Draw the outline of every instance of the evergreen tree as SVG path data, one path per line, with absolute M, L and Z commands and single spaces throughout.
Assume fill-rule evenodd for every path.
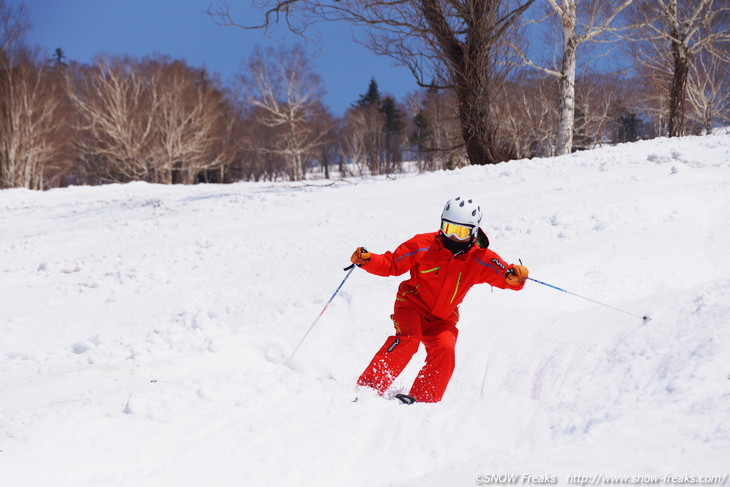
M 361 96 L 355 106 L 364 107 L 368 107 L 379 106 L 380 102 L 380 95 L 377 83 L 374 78 L 371 78 L 368 88 L 367 92 Z
M 389 167 L 385 170 L 394 169 L 396 164 L 400 163 L 402 159 L 401 148 L 404 126 L 403 115 L 396 105 L 395 100 L 389 96 L 384 98 L 380 107 L 380 112 L 383 116 L 383 130 L 385 142 L 386 162 Z
M 428 141 L 432 134 L 428 121 L 422 110 L 420 110 L 414 117 L 413 122 L 414 128 L 408 140 L 411 146 L 415 147 L 419 163 L 423 161 L 425 154 Z
M 576 106 L 574 110 L 574 125 L 573 129 L 572 152 L 589 149 L 593 145 L 594 141 L 586 132 L 586 113 L 580 106 Z
M 416 115 L 413 120 L 414 129 L 409 138 L 409 143 L 416 147 L 417 151 L 421 153 L 425 151 L 427 141 L 431 135 L 431 132 L 428 120 L 421 110 Z
M 63 60 L 66 58 L 65 54 L 61 48 L 57 48 L 54 52 L 54 54 L 50 60 L 53 64 L 56 69 L 62 69 L 67 67 L 69 65 Z
M 625 109 L 617 118 L 618 125 L 617 142 L 633 142 L 638 140 L 642 137 L 644 121 L 640 118 L 636 112 L 632 110 Z
M 396 105 L 395 100 L 389 96 L 384 98 L 379 111 L 384 115 L 384 129 L 386 133 L 397 134 L 402 133 L 404 126 L 403 115 Z

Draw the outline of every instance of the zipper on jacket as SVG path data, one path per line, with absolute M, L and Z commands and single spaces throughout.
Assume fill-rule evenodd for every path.
M 462 272 L 459 272 L 456 285 L 455 290 L 450 301 L 452 304 L 457 294 L 460 283 Z

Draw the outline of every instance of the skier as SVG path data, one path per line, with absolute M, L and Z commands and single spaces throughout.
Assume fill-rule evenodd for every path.
M 388 338 L 357 381 L 357 385 L 371 388 L 383 395 L 406 366 L 422 342 L 428 355 L 408 394 L 395 394 L 397 398 L 408 405 L 414 402 L 440 402 L 455 367 L 455 345 L 457 337 L 458 307 L 471 287 L 476 284 L 487 283 L 502 289 L 521 290 L 528 276 L 528 269 L 521 265 L 508 264 L 498 255 L 488 248 L 489 240 L 479 227 L 482 217 L 481 208 L 473 198 L 456 197 L 446 203 L 441 216 L 441 229 L 437 232 L 420 234 L 403 243 L 393 252 L 374 254 L 359 246 L 352 255 L 351 262 L 372 274 L 382 276 L 401 275 L 410 270 L 410 277 L 400 284 L 391 317 L 396 333 Z

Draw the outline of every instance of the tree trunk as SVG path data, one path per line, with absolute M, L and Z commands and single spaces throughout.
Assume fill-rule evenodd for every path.
M 490 72 L 492 55 L 491 48 L 485 39 L 482 43 L 474 36 L 471 43 L 465 47 L 466 55 L 462 58 L 457 58 L 460 63 L 454 71 L 460 74 L 453 88 L 458 101 L 458 109 L 462 135 L 470 164 L 475 165 L 495 164 L 501 162 L 495 153 L 494 141 L 495 130 L 490 112 L 493 95 L 499 88 L 494 82 L 493 77 Z
M 672 50 L 674 61 L 673 77 L 671 86 L 668 129 L 670 138 L 683 135 L 685 114 L 684 105 L 686 94 L 689 71 L 689 61 L 687 49 L 683 42 L 679 42 L 674 33 L 673 34 Z
M 569 154 L 572 150 L 575 113 L 575 91 L 576 57 L 577 44 L 576 39 L 576 17 L 575 2 L 564 14 L 562 21 L 563 25 L 563 47 L 561 73 L 559 80 L 559 110 L 560 116 L 557 137 L 556 155 Z
M 472 10 L 466 21 L 468 34 L 462 42 L 451 29 L 438 2 L 434 0 L 421 0 L 422 11 L 444 55 L 444 61 L 448 63 L 453 84 L 452 89 L 458 101 L 458 109 L 462 135 L 470 164 L 477 165 L 494 164 L 501 161 L 495 155 L 493 122 L 490 117 L 490 105 L 493 93 L 500 90 L 493 75 L 494 50 L 496 39 L 494 31 L 497 16 L 498 2 L 479 1 L 471 3 Z
M 323 166 L 325 179 L 330 180 L 329 168 L 330 164 L 329 149 L 326 145 L 323 145 L 321 149 L 321 157 L 322 155 L 321 161 Z
M 689 25 L 679 20 L 679 8 L 676 0 L 671 0 L 667 6 L 671 15 L 670 32 L 674 65 L 670 93 L 668 131 L 670 137 L 682 136 L 684 127 L 684 104 L 690 67 L 687 40 Z
M 477 165 L 495 164 L 500 162 L 494 155 L 489 116 L 489 97 L 485 94 L 480 95 L 477 91 L 460 87 L 456 89 L 459 102 L 459 116 L 462 134 L 470 164 Z
M 707 135 L 711 135 L 713 133 L 712 118 L 712 108 L 709 104 L 703 111 L 703 125 L 705 129 Z

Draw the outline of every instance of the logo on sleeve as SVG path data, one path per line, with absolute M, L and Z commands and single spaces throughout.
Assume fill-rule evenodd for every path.
M 389 353 L 393 351 L 399 344 L 400 343 L 400 339 L 397 337 L 396 337 L 393 343 L 388 347 L 387 352 Z

